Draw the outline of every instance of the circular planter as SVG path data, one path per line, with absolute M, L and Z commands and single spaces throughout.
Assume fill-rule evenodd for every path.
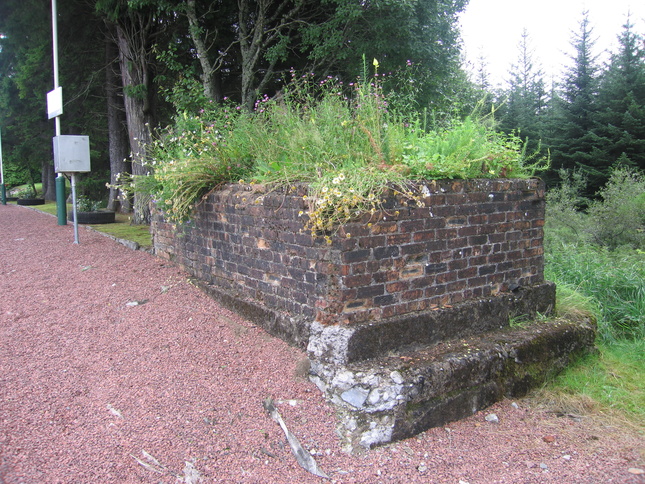
M 96 211 L 84 212 L 78 211 L 76 215 L 77 215 L 77 222 L 80 224 L 100 224 L 115 223 L 115 211 L 110 211 L 102 210 L 100 211 Z M 68 215 L 68 220 L 73 222 L 73 212 L 70 211 Z
M 16 197 L 6 197 L 6 201 L 9 202 L 17 202 L 18 198 Z
M 45 204 L 45 200 L 41 198 L 36 198 L 32 199 L 18 199 L 17 202 L 18 205 L 28 206 L 35 205 L 43 205 Z

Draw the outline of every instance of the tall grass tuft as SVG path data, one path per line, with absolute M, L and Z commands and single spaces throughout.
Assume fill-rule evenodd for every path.
M 292 72 L 292 82 L 273 98 L 259 99 L 251 113 L 234 106 L 211 107 L 197 116 L 179 115 L 172 126 L 158 133 L 150 162 L 150 180 L 133 180 L 135 189 L 148 190 L 169 219 L 179 221 L 187 219 L 204 194 L 224 183 L 242 180 L 273 186 L 305 183 L 309 185 L 309 208 L 306 214 L 307 226 L 313 233 L 321 235 L 334 231 L 356 216 L 379 210 L 383 192 L 387 189 L 395 189 L 410 201 L 418 203 L 421 198 L 413 189 L 411 181 L 430 178 L 484 178 L 532 176 L 538 165 L 531 165 L 518 138 L 497 134 L 491 127 L 473 117 L 451 123 L 450 127 L 427 131 L 415 113 L 397 113 L 391 109 L 378 75 L 346 86 L 331 77 L 317 83 L 311 74 L 300 76 Z

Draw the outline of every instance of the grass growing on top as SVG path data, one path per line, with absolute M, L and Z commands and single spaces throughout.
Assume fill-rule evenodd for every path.
M 539 165 L 531 165 L 521 143 L 516 137 L 499 134 L 475 117 L 450 123 L 448 128 L 427 129 L 420 116 L 391 111 L 376 74 L 373 79 L 346 85 L 331 78 L 316 84 L 311 75 L 297 76 L 294 71 L 292 81 L 276 98 L 259 100 L 252 114 L 230 105 L 210 109 L 195 116 L 179 115 L 174 124 L 158 134 L 150 162 L 151 176 L 133 179 L 133 188 L 149 192 L 169 219 L 179 221 L 189 218 L 194 207 L 208 191 L 224 183 L 240 180 L 272 186 L 290 186 L 295 183 L 309 184 L 307 219 L 309 229 L 314 233 L 328 233 L 357 215 L 380 208 L 380 198 L 385 188 L 393 188 L 416 204 L 421 198 L 412 188 L 411 181 L 440 178 L 487 178 L 532 176 Z

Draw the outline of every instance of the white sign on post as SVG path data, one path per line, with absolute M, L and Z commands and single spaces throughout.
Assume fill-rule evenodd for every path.
M 63 104 L 62 87 L 58 86 L 53 90 L 47 93 L 47 103 L 48 119 L 51 119 L 61 115 L 63 112 Z

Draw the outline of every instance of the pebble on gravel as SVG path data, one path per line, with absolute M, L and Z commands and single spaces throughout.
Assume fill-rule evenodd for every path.
M 499 419 L 497 415 L 493 413 L 490 414 L 485 417 L 486 422 L 494 423 L 496 424 L 499 423 Z

